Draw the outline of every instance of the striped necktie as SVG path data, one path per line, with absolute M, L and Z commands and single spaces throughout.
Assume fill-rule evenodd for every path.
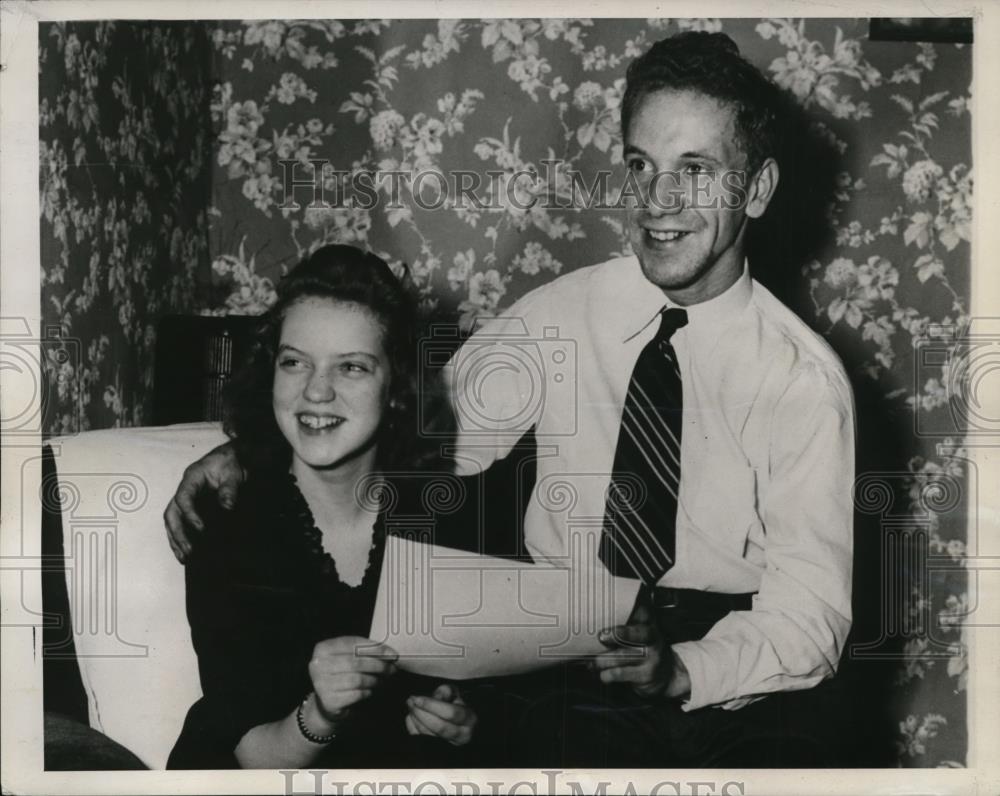
M 676 519 L 680 478 L 680 451 L 682 422 L 682 384 L 675 351 L 670 342 L 673 332 L 687 324 L 687 312 L 673 308 L 662 311 L 658 333 L 642 350 L 634 368 L 626 397 L 608 492 L 599 556 L 614 575 L 641 579 L 646 585 L 655 585 L 675 561 Z

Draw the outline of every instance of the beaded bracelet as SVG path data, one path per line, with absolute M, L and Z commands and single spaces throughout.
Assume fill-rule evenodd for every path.
M 336 733 L 334 732 L 326 736 L 321 736 L 316 734 L 309 730 L 305 723 L 303 713 L 303 709 L 309 698 L 308 695 L 298 707 L 296 713 L 297 726 L 303 737 L 314 744 L 325 745 L 330 743 L 336 738 Z

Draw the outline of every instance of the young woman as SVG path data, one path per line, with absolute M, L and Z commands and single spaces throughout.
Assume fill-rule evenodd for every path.
M 415 310 L 412 298 L 381 259 L 348 246 L 326 246 L 299 264 L 280 284 L 278 301 L 262 320 L 249 362 L 233 381 L 225 424 L 248 476 L 234 510 L 212 514 L 212 531 L 203 535 L 187 567 L 187 607 L 204 695 L 190 710 L 167 766 L 177 768 L 425 767 L 462 764 L 458 751 L 472 739 L 477 717 L 452 684 L 436 684 L 396 670 L 394 650 L 365 637 L 370 627 L 384 546 L 384 506 L 362 496 L 378 494 L 379 472 L 428 467 L 421 457 L 416 428 Z

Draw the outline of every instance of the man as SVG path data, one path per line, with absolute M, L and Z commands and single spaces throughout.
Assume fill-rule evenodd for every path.
M 600 519 L 599 557 L 614 574 L 642 580 L 640 598 L 627 625 L 606 630 L 600 638 L 610 649 L 595 660 L 589 679 L 563 673 L 561 685 L 530 683 L 522 690 L 524 754 L 536 751 L 539 765 L 830 765 L 827 714 L 799 721 L 832 698 L 829 685 L 813 688 L 834 674 L 849 627 L 852 552 L 853 408 L 849 384 L 837 357 L 818 336 L 749 275 L 745 261 L 747 225 L 764 214 L 778 184 L 778 92 L 723 34 L 685 33 L 659 42 L 630 65 L 622 108 L 624 160 L 640 195 L 627 214 L 633 255 L 576 271 L 533 291 L 467 341 L 446 370 L 460 419 L 474 385 L 462 378 L 471 358 L 500 354 L 514 330 L 540 341 L 552 327 L 576 345 L 575 407 L 545 400 L 531 419 L 539 449 L 537 483 L 557 475 L 577 484 L 575 514 Z M 459 446 L 460 467 L 472 472 L 507 456 L 523 428 L 506 422 L 538 386 L 525 366 L 477 395 L 476 423 L 465 424 Z M 231 457 L 214 455 L 190 469 L 165 516 L 175 548 L 187 544 L 180 518 L 191 513 L 191 498 L 205 482 L 232 495 L 240 474 Z M 562 516 L 546 510 L 535 491 L 525 515 L 525 543 L 535 559 L 566 559 L 573 532 Z M 552 370 L 539 352 L 533 365 Z M 598 490 L 590 474 L 605 474 Z

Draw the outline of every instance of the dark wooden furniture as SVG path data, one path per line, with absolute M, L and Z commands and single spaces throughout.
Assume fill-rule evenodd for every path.
M 160 320 L 155 355 L 153 426 L 222 419 L 222 392 L 233 371 L 246 355 L 257 319 L 253 316 L 222 316 L 168 315 Z

